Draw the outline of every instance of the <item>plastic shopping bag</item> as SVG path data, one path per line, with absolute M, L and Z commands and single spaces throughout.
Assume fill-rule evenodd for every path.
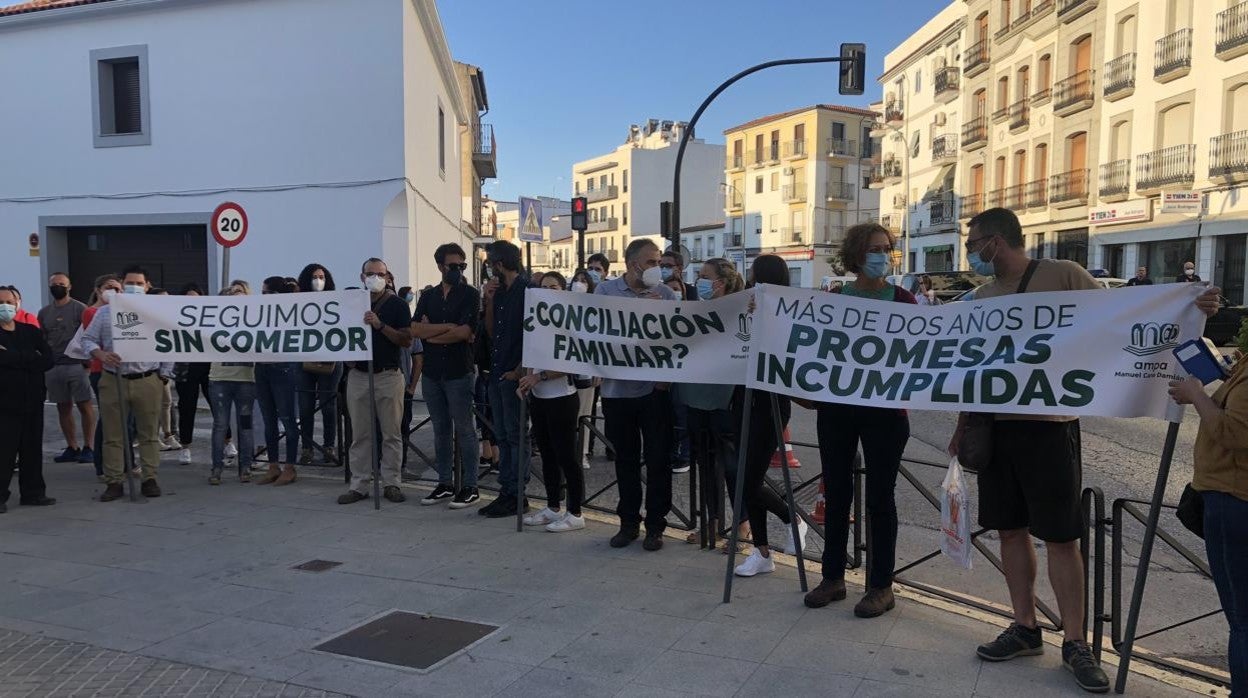
M 972 569 L 971 516 L 968 494 L 963 469 L 955 457 L 950 463 L 947 473 L 942 484 L 941 507 L 941 551 L 959 566 L 966 569 Z

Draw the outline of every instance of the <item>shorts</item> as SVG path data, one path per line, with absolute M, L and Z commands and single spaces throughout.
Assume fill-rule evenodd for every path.
M 993 447 L 990 466 L 978 473 L 979 525 L 990 530 L 1028 529 L 1031 535 L 1046 542 L 1063 543 L 1080 539 L 1085 528 L 1082 506 L 1080 427 L 1079 421 L 999 420 L 993 423 L 992 438 Z
M 87 369 L 81 364 L 58 364 L 45 374 L 48 401 L 60 404 L 71 403 L 76 404 L 93 400 L 93 394 Z

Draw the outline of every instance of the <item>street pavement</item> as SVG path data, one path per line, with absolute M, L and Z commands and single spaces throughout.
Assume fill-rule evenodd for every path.
M 333 501 L 343 489 L 338 468 L 303 468 L 299 482 L 284 489 L 240 484 L 206 485 L 206 439 L 198 439 L 192 466 L 181 466 L 167 453 L 161 477 L 166 496 L 141 503 L 93 501 L 101 489 L 88 465 L 51 465 L 45 469 L 57 505 L 43 510 L 15 506 L 0 519 L 0 696 L 67 695 L 489 695 L 825 695 L 1022 696 L 1079 695 L 1051 643 L 1044 656 L 991 666 L 974 658 L 973 647 L 997 634 L 1005 621 L 904 593 L 895 611 L 869 622 L 853 618 L 852 600 L 818 611 L 803 607 L 794 567 L 782 566 L 772 576 L 737 581 L 732 604 L 720 603 L 725 557 L 687 544 L 676 530 L 659 553 L 610 549 L 605 543 L 615 527 L 597 520 L 577 534 L 515 533 L 512 520 L 489 521 L 471 512 L 418 506 L 419 485 L 408 485 L 408 503 L 341 507 Z M 392 608 L 499 625 L 499 630 L 428 674 L 327 655 L 311 648 Z M 1131 694 L 1166 697 L 1210 690 L 1187 680 L 1157 681 L 1154 674 L 1132 676 Z M 341 563 L 320 574 L 290 569 L 313 558 Z M 61 447 L 51 409 L 45 450 L 49 458 Z M 994 572 L 980 568 L 968 576 L 999 585 Z M 590 472 L 601 478 L 610 466 L 598 459 Z M 937 559 L 932 570 L 951 567 Z

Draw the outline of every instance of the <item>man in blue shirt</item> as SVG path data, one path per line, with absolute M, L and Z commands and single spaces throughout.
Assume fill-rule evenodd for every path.
M 672 433 L 671 403 L 667 383 L 603 379 L 601 393 L 607 436 L 616 454 L 615 464 L 619 493 L 617 512 L 620 518 L 620 530 L 610 541 L 611 547 L 624 548 L 638 537 L 641 523 L 642 486 L 640 454 L 644 448 L 647 477 L 645 500 L 646 507 L 644 548 L 652 552 L 660 549 L 672 498 L 672 473 L 670 467 L 670 448 Z M 602 295 L 670 301 L 678 300 L 674 292 L 662 282 L 659 246 L 645 238 L 632 241 L 625 251 L 626 274 L 599 283 L 594 293 Z
M 490 280 L 484 288 L 485 326 L 491 342 L 491 366 L 488 392 L 495 433 L 500 452 L 498 471 L 500 495 L 494 502 L 478 510 L 481 515 L 491 518 L 515 517 L 519 508 L 527 509 L 527 500 L 522 493 L 524 486 L 518 482 L 521 448 L 520 400 L 517 391 L 521 370 L 525 292 L 530 280 L 521 265 L 520 248 L 509 242 L 499 240 L 487 247 L 487 270 Z

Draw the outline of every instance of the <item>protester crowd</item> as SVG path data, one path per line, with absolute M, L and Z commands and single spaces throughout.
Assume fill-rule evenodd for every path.
M 898 522 L 894 490 L 910 427 L 905 409 L 801 401 L 735 386 L 592 378 L 526 366 L 522 350 L 526 289 L 603 295 L 657 303 L 721 298 L 760 283 L 788 286 L 788 267 L 775 255 L 760 255 L 745 274 L 725 258 L 706 261 L 687 285 L 682 255 L 642 238 L 630 243 L 617 276 L 605 255 L 595 254 L 567 280 L 560 273 L 529 274 L 517 246 L 502 240 L 488 245 L 480 289 L 467 282 L 468 255 L 456 244 L 441 245 L 433 255 L 442 278 L 418 293 L 396 284 L 383 259 L 370 258 L 360 267 L 359 282 L 369 293 L 370 308 L 361 319 L 372 332 L 372 360 L 344 363 L 161 363 L 128 361 L 114 350 L 111 301 L 118 294 L 162 293 L 140 266 L 97 278 L 88 305 L 72 299 L 69 276 L 54 273 L 48 281 L 52 302 L 35 316 L 23 310 L 17 289 L 0 286 L 0 379 L 6 387 L 0 410 L 0 511 L 4 511 L 13 469 L 19 468 L 20 504 L 51 505 L 41 474 L 44 398 L 55 403 L 66 446 L 55 463 L 93 463 L 104 487 L 101 503 L 124 497 L 128 451 L 144 497 L 158 497 L 161 451 L 178 451 L 178 462 L 191 464 L 195 417 L 201 395 L 212 413 L 208 483 L 220 486 L 227 465 L 248 483 L 254 463 L 265 463 L 258 484 L 286 485 L 297 480 L 296 467 L 339 464 L 348 448 L 352 477 L 340 505 L 370 498 L 376 471 L 384 499 L 404 502 L 401 478 L 412 403 L 418 391 L 432 423 L 437 484 L 419 503 L 461 509 L 479 504 L 479 466 L 496 471 L 500 495 L 477 511 L 490 518 L 523 516 L 523 523 L 557 533 L 585 529 L 583 512 L 589 437 L 599 411 L 619 487 L 618 528 L 609 545 L 622 549 L 640 537 L 645 551 L 661 550 L 672 501 L 673 476 L 695 464 L 702 479 L 722 477 L 733 504 L 733 525 L 754 549 L 734 571 L 745 578 L 774 571 L 773 550 L 795 553 L 807 526 L 802 519 L 779 544 L 768 539 L 768 513 L 789 526 L 797 515 L 764 481 L 771 457 L 781 446 L 775 424 L 787 425 L 794 408 L 814 410 L 827 503 L 822 580 L 804 599 L 814 609 L 843 599 L 855 453 L 863 452 L 870 561 L 865 593 L 853 610 L 861 618 L 877 617 L 894 608 L 893 584 Z M 998 533 L 1015 623 L 976 653 L 991 662 L 1044 652 L 1035 614 L 1037 566 L 1033 538 L 1045 543 L 1049 577 L 1062 616 L 1062 662 L 1087 691 L 1107 691 L 1108 681 L 1083 636 L 1083 596 L 1080 427 L 1077 418 L 999 414 L 984 420 L 963 415 L 950 442 L 949 453 L 987 447 L 989 467 L 979 471 L 979 524 Z M 1174 385 L 1174 399 L 1195 405 L 1202 420 L 1196 447 L 1196 489 L 1203 493 L 1210 566 L 1231 627 L 1230 661 L 1235 685 L 1248 683 L 1248 570 L 1241 553 L 1248 541 L 1248 403 L 1241 364 L 1211 398 L 1197 380 Z M 1101 288 L 1085 269 L 1071 262 L 1027 257 L 1017 216 L 1005 209 L 989 209 L 969 221 L 966 245 L 971 266 L 994 281 L 976 291 L 977 300 L 1015 293 Z M 888 282 L 898 244 L 890 230 L 868 222 L 849 229 L 842 247 L 843 266 L 855 277 L 832 292 L 882 303 L 936 304 L 929 279 L 920 283 L 920 297 Z M 310 263 L 295 277 L 269 276 L 258 287 L 262 294 L 334 292 L 338 287 L 326 266 Z M 531 455 L 539 455 L 547 502 L 533 511 L 525 495 Z M 1208 315 L 1217 310 L 1217 289 L 1209 289 L 1196 303 Z M 220 296 L 251 295 L 249 283 L 234 280 Z M 339 434 L 338 408 L 345 408 L 346 437 Z M 201 288 L 187 284 L 178 293 L 202 296 Z

